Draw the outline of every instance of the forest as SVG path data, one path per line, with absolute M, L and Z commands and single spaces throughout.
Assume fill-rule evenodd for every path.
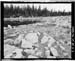
M 4 18 L 15 17 L 20 17 L 18 16 L 27 17 L 38 17 L 43 16 L 41 17 L 54 16 L 66 16 L 71 15 L 71 12 L 66 12 L 65 10 L 61 11 L 56 11 L 50 10 L 50 12 L 47 8 L 41 9 L 41 6 L 39 4 L 39 8 L 35 8 L 33 4 L 31 8 L 28 4 L 27 7 L 25 6 L 22 8 L 18 7 L 20 6 L 15 7 L 17 6 L 14 7 L 11 3 L 10 8 L 8 5 L 4 6 Z

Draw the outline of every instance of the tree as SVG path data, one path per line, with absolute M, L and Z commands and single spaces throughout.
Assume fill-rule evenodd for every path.
M 65 10 L 61 11 L 56 11 L 50 10 L 50 12 L 47 8 L 41 9 L 41 6 L 39 4 L 38 10 L 33 4 L 31 8 L 30 5 L 27 5 L 27 7 L 25 6 L 22 8 L 18 7 L 20 6 L 15 7 L 17 6 L 14 7 L 11 3 L 10 8 L 7 4 L 4 8 L 4 17 L 17 17 L 21 16 L 28 17 L 34 17 L 39 16 L 37 17 L 42 16 L 46 16 L 44 17 L 49 16 L 62 16 L 71 15 L 71 12 L 66 12 Z

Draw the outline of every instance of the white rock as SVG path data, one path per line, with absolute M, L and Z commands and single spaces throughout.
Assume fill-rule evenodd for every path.
M 39 51 L 34 55 L 41 56 L 42 52 L 40 51 Z
M 50 46 L 55 42 L 57 41 L 50 36 L 49 37 L 50 39 L 49 40 L 48 47 L 52 47 Z
M 5 30 L 8 28 L 4 27 L 4 31 Z
M 13 27 L 11 25 L 7 25 L 9 26 L 7 27 L 11 29 Z
M 65 49 L 61 44 L 60 47 L 62 50 L 66 50 Z
M 17 39 L 14 41 L 15 46 L 16 44 L 20 44 L 24 35 L 25 34 L 21 34 L 17 37 L 19 38 L 15 38 Z
M 52 47 L 50 49 L 52 53 L 54 56 L 58 56 L 58 53 L 56 49 Z
M 27 49 L 23 51 L 29 54 L 34 54 L 35 52 L 36 51 L 31 49 Z
M 38 42 L 38 38 L 37 33 L 31 33 L 27 34 L 25 38 L 32 43 L 37 43 Z
M 22 39 L 22 42 L 21 47 L 24 48 L 31 48 L 32 50 L 32 43 L 31 42 L 24 39 Z
M 46 36 L 44 36 L 41 40 L 41 42 L 42 44 L 47 42 L 48 41 L 48 37 Z
M 45 52 L 46 56 L 50 56 L 50 51 L 48 50 Z
M 43 47 L 47 50 L 48 50 L 48 47 Z
M 38 35 L 40 35 L 40 32 L 37 32 Z
M 31 55 L 29 55 L 28 58 L 38 58 L 38 57 Z

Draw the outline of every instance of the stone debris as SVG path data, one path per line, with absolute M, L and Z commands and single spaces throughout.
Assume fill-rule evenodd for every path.
M 12 52 L 16 54 L 15 55 L 13 58 L 22 58 L 23 54 L 22 56 L 22 49 L 17 49 L 14 51 Z
M 16 38 L 16 40 L 14 42 L 15 45 L 19 45 L 20 44 L 22 40 L 20 39 L 22 39 L 24 34 L 22 34 L 17 37 L 19 38 Z
M 49 38 L 47 36 L 43 36 L 43 38 L 41 40 L 41 44 L 46 43 L 47 42 Z
M 4 45 L 5 43 L 4 48 L 4 58 L 57 58 L 57 56 L 59 56 L 58 50 L 53 46 L 52 46 L 56 41 L 58 45 L 58 46 L 62 46 L 58 43 L 60 42 L 57 42 L 54 38 L 50 36 L 45 33 L 41 33 L 44 35 L 40 36 L 37 36 L 42 34 L 39 32 L 29 32 L 29 33 L 25 35 L 26 34 L 19 34 L 19 36 L 14 40 L 10 39 L 4 40 Z M 64 47 L 60 47 L 63 49 L 64 49 Z
M 49 40 L 48 43 L 49 41 L 48 45 L 49 49 L 53 43 L 57 41 L 54 39 L 52 38 L 54 37 L 49 36 Z
M 4 44 L 10 44 L 10 45 L 14 44 L 14 40 L 12 39 L 6 39 L 5 41 L 4 39 Z
M 58 56 L 58 53 L 56 49 L 52 47 L 50 49 L 52 53 L 54 56 Z

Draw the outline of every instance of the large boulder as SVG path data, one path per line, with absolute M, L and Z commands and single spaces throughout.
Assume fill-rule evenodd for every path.
M 30 41 L 23 39 L 22 38 L 22 42 L 21 47 L 24 48 L 31 48 L 32 50 L 32 43 Z
M 38 38 L 37 33 L 29 33 L 25 36 L 26 40 L 27 40 L 31 42 L 32 43 L 37 43 L 38 42 Z

